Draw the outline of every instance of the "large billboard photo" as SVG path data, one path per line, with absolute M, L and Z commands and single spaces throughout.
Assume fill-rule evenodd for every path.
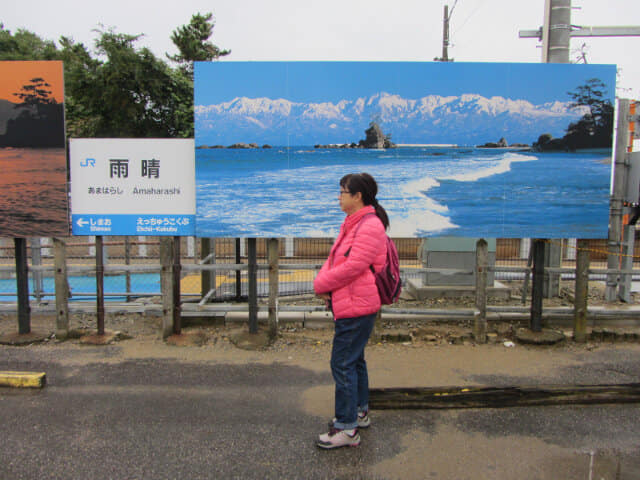
M 64 236 L 69 235 L 67 181 L 67 167 L 65 145 L 63 63 L 58 61 L 0 61 L 0 236 L 13 237 L 38 236 Z
M 382 62 L 195 62 L 195 130 L 197 206 L 196 231 L 198 236 L 334 237 L 343 217 L 337 201 L 339 179 L 347 173 L 368 172 L 379 182 L 379 202 L 386 208 L 391 220 L 390 234 L 399 237 L 453 236 L 470 237 L 604 238 L 607 234 L 616 68 L 612 65 Z

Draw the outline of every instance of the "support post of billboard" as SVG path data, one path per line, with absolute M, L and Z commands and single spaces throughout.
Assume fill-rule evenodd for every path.
M 248 239 L 248 243 L 247 247 L 248 251 L 248 296 L 249 318 L 249 333 L 255 334 L 258 333 L 258 322 L 257 283 L 257 239 L 254 237 Z
M 269 280 L 268 315 L 269 337 L 272 340 L 276 338 L 278 330 L 278 305 L 279 283 L 279 240 L 276 238 L 269 238 L 268 244 Z
M 30 318 L 29 292 L 27 256 L 27 247 L 26 238 L 14 238 L 15 251 L 16 273 L 18 305 L 18 318 L 19 334 L 27 334 L 31 333 Z
M 181 268 L 180 257 L 181 237 L 177 236 L 173 236 L 173 243 L 172 253 L 173 261 L 173 266 L 172 271 L 173 275 L 172 282 L 172 286 L 173 316 L 172 314 L 173 322 L 173 332 L 176 336 L 181 334 L 181 318 L 180 295 L 180 288 Z
M 574 327 L 573 336 L 575 341 L 581 343 L 586 342 L 587 336 L 587 309 L 589 270 L 590 258 L 589 260 L 588 242 L 582 239 L 578 241 L 576 260 L 574 315 Z
M 236 289 L 235 298 L 238 302 L 241 298 L 242 290 L 241 275 L 241 271 L 237 269 L 236 274 L 236 283 L 235 281 Z M 235 262 L 237 265 L 241 264 L 241 238 L 235 238 Z
M 131 261 L 131 257 L 130 253 L 131 246 L 129 236 L 124 236 L 125 260 L 125 265 L 130 265 Z M 131 273 L 128 269 L 125 274 L 125 283 L 126 293 L 129 294 L 131 291 Z M 131 302 L 131 296 L 127 295 L 126 298 L 126 302 Z
M 54 251 L 54 257 L 56 305 L 56 339 L 63 340 L 68 336 L 69 328 L 69 314 L 68 309 L 69 287 L 67 274 L 66 255 L 66 245 L 63 239 L 53 237 Z
M 541 239 L 535 239 L 533 246 L 533 270 L 532 293 L 530 328 L 533 332 L 538 332 L 542 331 L 543 286 L 544 280 L 544 264 L 545 240 Z
M 475 316 L 473 335 L 477 343 L 486 343 L 487 324 L 486 319 L 487 293 L 487 270 L 489 262 L 488 247 L 487 241 L 483 239 L 479 239 L 476 244 L 476 248 L 475 305 L 478 311 Z
M 201 250 L 201 264 L 205 264 L 215 263 L 215 240 L 210 238 L 200 238 Z M 208 270 L 203 270 L 201 273 L 201 295 L 203 300 L 215 286 L 215 273 Z M 212 276 L 214 281 L 212 283 Z
M 172 253 L 171 237 L 161 237 L 160 242 L 161 283 L 161 291 L 162 295 L 163 309 L 161 333 L 161 337 L 164 339 L 170 336 L 173 332 L 173 294 Z
M 44 289 L 43 284 L 43 275 L 41 270 L 32 269 L 32 281 L 34 297 L 37 302 L 40 302 L 43 296 Z M 42 266 L 41 242 L 39 237 L 32 237 L 30 240 L 31 255 L 32 267 L 38 267 Z
M 103 237 L 99 235 L 95 237 L 96 265 L 96 288 L 97 320 L 97 335 L 105 335 L 104 322 L 104 317 L 105 313 L 104 306 L 104 252 Z

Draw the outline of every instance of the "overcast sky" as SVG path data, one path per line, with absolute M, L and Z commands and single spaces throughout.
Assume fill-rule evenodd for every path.
M 56 40 L 64 34 L 92 48 L 96 35 L 93 30 L 101 25 L 120 33 L 145 34 L 137 45 L 148 47 L 158 55 L 176 52 L 169 38 L 174 29 L 189 22 L 192 14 L 210 12 L 214 13 L 216 24 L 212 39 L 215 44 L 233 52 L 225 60 L 244 60 L 431 61 L 442 53 L 442 21 L 444 4 L 453 6 L 456 0 L 268 0 L 182 0 L 175 2 L 116 0 L 105 1 L 85 0 L 31 0 L 27 2 L 5 2 L 0 13 L 0 21 L 10 31 L 23 27 L 47 39 Z M 504 62 L 541 62 L 541 51 L 537 39 L 518 39 L 518 30 L 536 30 L 543 22 L 544 0 L 458 0 L 451 16 L 451 47 L 448 55 L 457 61 Z M 620 38 L 572 38 L 573 59 L 583 46 L 589 63 L 617 64 L 619 69 L 618 97 L 640 99 L 640 37 Z M 573 0 L 572 24 L 585 26 L 640 25 L 640 2 L 636 0 Z

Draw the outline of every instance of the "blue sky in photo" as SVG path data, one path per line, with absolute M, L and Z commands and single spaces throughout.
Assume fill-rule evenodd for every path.
M 616 65 L 575 64 L 422 62 L 195 62 L 195 105 L 219 104 L 243 96 L 251 98 L 266 97 L 271 99 L 282 98 L 296 102 L 336 102 L 340 100 L 367 97 L 380 92 L 395 94 L 408 99 L 415 99 L 430 95 L 458 95 L 466 93 L 478 94 L 488 98 L 494 96 L 527 100 L 534 104 L 569 100 L 568 93 L 592 78 L 600 78 L 608 87 L 607 92 L 613 103 L 615 91 Z

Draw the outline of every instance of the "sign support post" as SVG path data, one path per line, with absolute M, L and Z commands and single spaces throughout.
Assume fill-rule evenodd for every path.
M 258 333 L 258 321 L 257 282 L 257 242 L 255 237 L 248 238 L 248 285 L 249 289 L 248 294 L 249 318 L 249 333 L 255 334 Z
M 271 340 L 276 338 L 278 331 L 278 306 L 279 284 L 279 240 L 276 238 L 271 238 L 267 240 L 268 244 L 269 278 L 268 322 L 269 324 L 269 336 Z
M 31 333 L 30 318 L 29 291 L 27 256 L 27 247 L 26 238 L 14 238 L 15 250 L 16 274 L 18 303 L 18 314 L 19 334 L 27 334 Z
M 56 302 L 56 338 L 62 340 L 68 336 L 69 328 L 69 314 L 68 309 L 69 287 L 67 274 L 66 257 L 66 245 L 63 239 L 53 237 L 54 251 L 55 282 Z
M 173 333 L 177 335 L 181 335 L 181 321 L 180 290 L 181 268 L 180 249 L 181 237 L 177 236 L 173 236 L 173 247 L 172 251 L 173 261 L 173 267 L 172 271 L 173 275 L 172 287 L 173 315 Z
M 102 236 L 95 236 L 96 258 L 96 286 L 97 322 L 97 334 L 101 336 L 105 334 L 104 319 L 105 310 L 104 309 L 104 249 Z
M 545 240 L 541 239 L 535 239 L 533 246 L 533 267 L 532 298 L 530 328 L 532 332 L 542 332 L 542 327 L 543 292 L 544 276 L 544 266 Z

